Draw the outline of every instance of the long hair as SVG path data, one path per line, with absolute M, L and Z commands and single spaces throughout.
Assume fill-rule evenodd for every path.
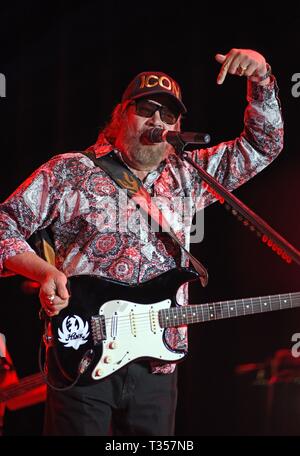
M 128 106 L 131 102 L 131 100 L 126 100 L 125 102 L 117 104 L 113 110 L 109 121 L 99 133 L 96 141 L 95 146 L 105 143 L 109 142 L 113 146 L 115 146 L 115 142 L 120 128 L 121 123 L 124 117 L 124 114 Z

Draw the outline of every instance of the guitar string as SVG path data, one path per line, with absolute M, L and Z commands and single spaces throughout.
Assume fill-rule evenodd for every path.
M 10 390 L 11 391 L 0 391 L 0 402 L 6 401 L 16 396 L 16 392 L 19 395 L 24 394 L 35 388 L 43 386 L 45 383 L 45 381 L 42 382 L 30 385 L 27 385 L 29 386 L 25 388 L 22 386 L 15 385 L 15 388 Z
M 192 317 L 191 312 L 195 310 L 198 314 L 202 312 L 210 313 L 217 312 L 218 314 L 223 311 L 231 312 L 227 315 L 232 316 L 233 311 L 241 312 L 236 316 L 251 315 L 254 313 L 262 313 L 274 310 L 285 310 L 300 306 L 300 292 L 299 297 L 291 300 L 287 295 L 281 299 L 289 301 L 286 303 L 282 303 L 280 299 L 264 299 L 261 301 L 267 301 L 268 307 L 263 307 L 263 302 L 259 301 L 250 303 L 251 304 L 240 302 L 234 304 L 234 301 L 226 301 L 201 304 L 195 304 L 184 306 L 162 308 L 158 310 L 154 309 L 134 314 L 133 319 L 147 319 L 151 318 L 150 312 L 155 314 L 165 310 L 171 318 L 177 312 L 181 314 L 186 310 L 187 317 Z M 115 318 L 121 323 L 122 319 L 130 320 L 130 312 L 126 315 L 119 315 L 105 318 L 105 321 L 109 321 Z M 247 313 L 246 312 L 245 306 L 249 306 L 251 312 Z M 275 309 L 270 309 L 275 304 L 279 306 Z M 176 315 L 176 317 L 181 317 L 181 315 Z M 248 301 L 250 298 L 244 298 Z M 260 298 L 252 298 L 256 300 Z M 209 308 L 213 306 L 213 310 Z M 144 305 L 149 306 L 150 304 L 146 304 Z M 161 317 L 165 319 L 165 316 Z
M 9 400 L 9 398 L 14 396 L 16 392 L 20 393 L 21 394 L 32 388 L 44 385 L 45 383 L 41 374 L 37 373 L 32 376 L 20 380 L 20 383 L 16 383 L 8 386 L 3 389 L 2 392 L 0 389 L 0 402 L 4 400 Z M 1 396 L 5 398 L 3 400 Z
M 230 313 L 224 314 L 222 316 L 221 312 L 217 313 L 211 313 L 211 311 L 207 311 L 206 314 L 198 313 L 195 315 L 185 314 L 185 316 L 181 315 L 171 316 L 167 319 L 164 315 L 158 318 L 158 323 L 161 322 L 167 326 L 178 326 L 182 325 L 195 323 L 203 321 L 212 321 L 234 317 L 245 316 L 252 316 L 256 314 L 267 313 L 269 312 L 267 310 L 255 313 L 251 312 L 247 313 L 243 313 L 238 315 Z M 153 324 L 149 316 L 140 315 L 142 316 L 136 315 L 134 320 L 141 328 L 141 325 L 146 326 L 155 326 L 157 319 Z M 115 325 L 118 330 L 125 327 L 127 328 L 133 326 L 129 320 L 129 316 L 122 316 L 123 321 L 118 320 Z M 111 329 L 114 325 L 111 324 L 111 319 L 106 317 L 107 328 Z M 286 310 L 291 308 L 282 308 L 280 309 L 272 309 L 273 311 Z M 153 315 L 157 318 L 158 312 Z
M 22 382 L 22 386 L 23 384 L 26 385 L 32 383 L 38 382 L 42 377 L 40 373 L 37 373 L 30 376 L 24 378 L 19 381 Z M 15 384 L 13 384 L 6 387 L 4 388 L 10 389 L 8 388 L 13 387 L 18 384 L 19 386 L 19 383 Z
M 201 304 L 196 304 L 174 308 L 169 307 L 157 310 L 152 310 L 156 317 L 160 310 L 167 310 L 172 312 L 188 310 L 185 314 L 187 318 L 193 318 L 193 316 L 187 314 L 197 307 L 197 310 L 206 312 L 209 314 L 213 310 L 208 308 L 219 306 L 218 312 L 221 311 L 220 307 L 228 307 L 227 311 L 229 311 L 229 305 L 233 307 L 233 309 L 241 308 L 245 311 L 245 303 L 240 300 L 237 302 L 233 301 L 226 301 Z M 22 380 L 21 379 L 22 384 L 17 383 L 9 386 L 2 391 L 0 395 L 6 399 L 17 391 L 21 394 L 31 388 L 44 385 L 44 381 L 39 373 Z M 294 293 L 287 295 L 282 295 L 279 297 L 246 298 L 243 298 L 248 301 L 251 299 L 251 303 L 246 305 L 253 307 L 254 305 L 262 307 L 262 301 L 267 301 L 271 305 L 275 303 L 281 305 L 281 299 L 292 301 L 291 296 L 295 297 L 299 295 L 300 298 L 300 293 Z M 134 320 L 139 320 L 139 323 L 147 326 L 151 325 L 150 317 L 149 312 L 140 313 L 134 316 Z M 126 327 L 130 326 L 130 322 L 128 323 L 129 314 L 126 316 L 118 316 L 118 323 L 118 330 L 122 331 L 122 322 L 119 322 L 120 320 L 125 318 L 127 320 Z M 275 310 L 286 310 L 292 307 L 289 306 L 281 307 Z M 293 301 L 297 301 L 297 305 L 300 305 L 300 299 L 297 298 Z M 113 319 L 111 318 L 106 318 L 107 322 Z M 179 318 L 185 318 L 182 314 Z M 252 315 L 250 313 L 244 315 Z M 4 401 L 0 398 L 0 402 Z
M 153 323 L 149 317 L 150 316 L 136 316 L 135 320 L 139 330 L 143 327 L 153 328 L 153 332 L 155 329 L 155 325 L 159 325 L 159 328 L 185 326 L 183 325 L 202 322 L 211 321 L 216 321 L 221 319 L 225 319 L 235 317 L 253 315 L 255 315 L 251 312 L 247 313 L 238 315 L 234 314 L 220 315 L 211 314 L 207 313 L 206 315 L 201 314 L 199 319 L 199 314 L 195 315 L 187 315 L 186 317 L 180 316 L 175 317 L 171 317 L 167 320 L 164 315 L 160 318 L 157 318 L 157 311 L 155 317 L 156 318 Z M 127 321 L 117 321 L 116 324 L 112 325 L 109 318 L 105 320 L 107 324 L 106 329 L 107 333 L 112 331 L 115 326 L 116 332 L 122 331 L 124 328 L 127 332 L 129 327 L 131 328 L 131 332 L 134 333 L 137 331 L 133 324 L 131 324 L 128 317 L 125 316 L 121 317 Z M 283 309 L 275 309 L 278 310 L 288 310 L 289 308 Z M 162 323 L 162 326 L 159 324 Z

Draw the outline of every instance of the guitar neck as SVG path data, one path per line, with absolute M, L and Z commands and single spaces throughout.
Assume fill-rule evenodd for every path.
M 216 302 L 163 309 L 159 310 L 159 322 L 161 327 L 176 327 L 182 325 L 223 319 L 261 313 L 272 311 L 288 309 L 300 307 L 300 292 L 293 293 L 242 299 L 228 301 Z
M 32 390 L 37 387 L 43 385 L 45 381 L 41 373 L 37 373 L 20 380 L 18 383 L 10 385 L 0 390 L 0 403 L 5 402 L 11 399 L 13 399 Z

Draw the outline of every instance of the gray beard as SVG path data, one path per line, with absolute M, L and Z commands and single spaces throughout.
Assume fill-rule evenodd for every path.
M 129 158 L 131 162 L 136 163 L 137 167 L 145 168 L 158 167 L 162 160 L 164 160 L 172 150 L 172 146 L 164 142 L 162 143 L 150 145 L 142 145 L 139 140 L 136 136 L 130 136 L 128 131 L 123 140 L 123 150 Z

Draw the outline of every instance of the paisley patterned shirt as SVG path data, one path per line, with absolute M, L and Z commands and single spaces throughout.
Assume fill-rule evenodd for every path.
M 166 234 L 150 229 L 134 204 L 109 176 L 81 152 L 72 152 L 55 156 L 32 174 L 0 207 L 0 274 L 4 276 L 13 274 L 4 267 L 5 260 L 11 256 L 32 250 L 26 240 L 38 229 L 50 227 L 54 239 L 56 255 L 56 266 L 68 276 L 80 274 L 92 274 L 116 279 L 133 285 L 149 280 L 178 265 L 188 266 L 187 259 L 173 243 Z M 281 152 L 283 141 L 283 125 L 275 80 L 273 76 L 267 87 L 248 82 L 247 98 L 248 102 L 244 118 L 244 130 L 238 138 L 212 147 L 193 151 L 191 157 L 230 191 L 240 186 L 267 166 Z M 194 214 L 215 201 L 214 197 L 205 187 L 194 168 L 175 154 L 171 154 L 156 170 L 148 174 L 144 181 L 144 185 L 180 239 L 188 249 L 191 239 L 190 231 Z M 167 341 L 172 347 L 187 349 L 187 327 L 169 328 L 166 332 Z M 175 364 L 152 361 L 152 373 L 168 373 L 174 370 Z M 178 305 L 187 305 L 187 287 L 183 284 L 177 295 Z M 98 157 L 113 149 L 110 145 L 98 143 L 93 148 Z

